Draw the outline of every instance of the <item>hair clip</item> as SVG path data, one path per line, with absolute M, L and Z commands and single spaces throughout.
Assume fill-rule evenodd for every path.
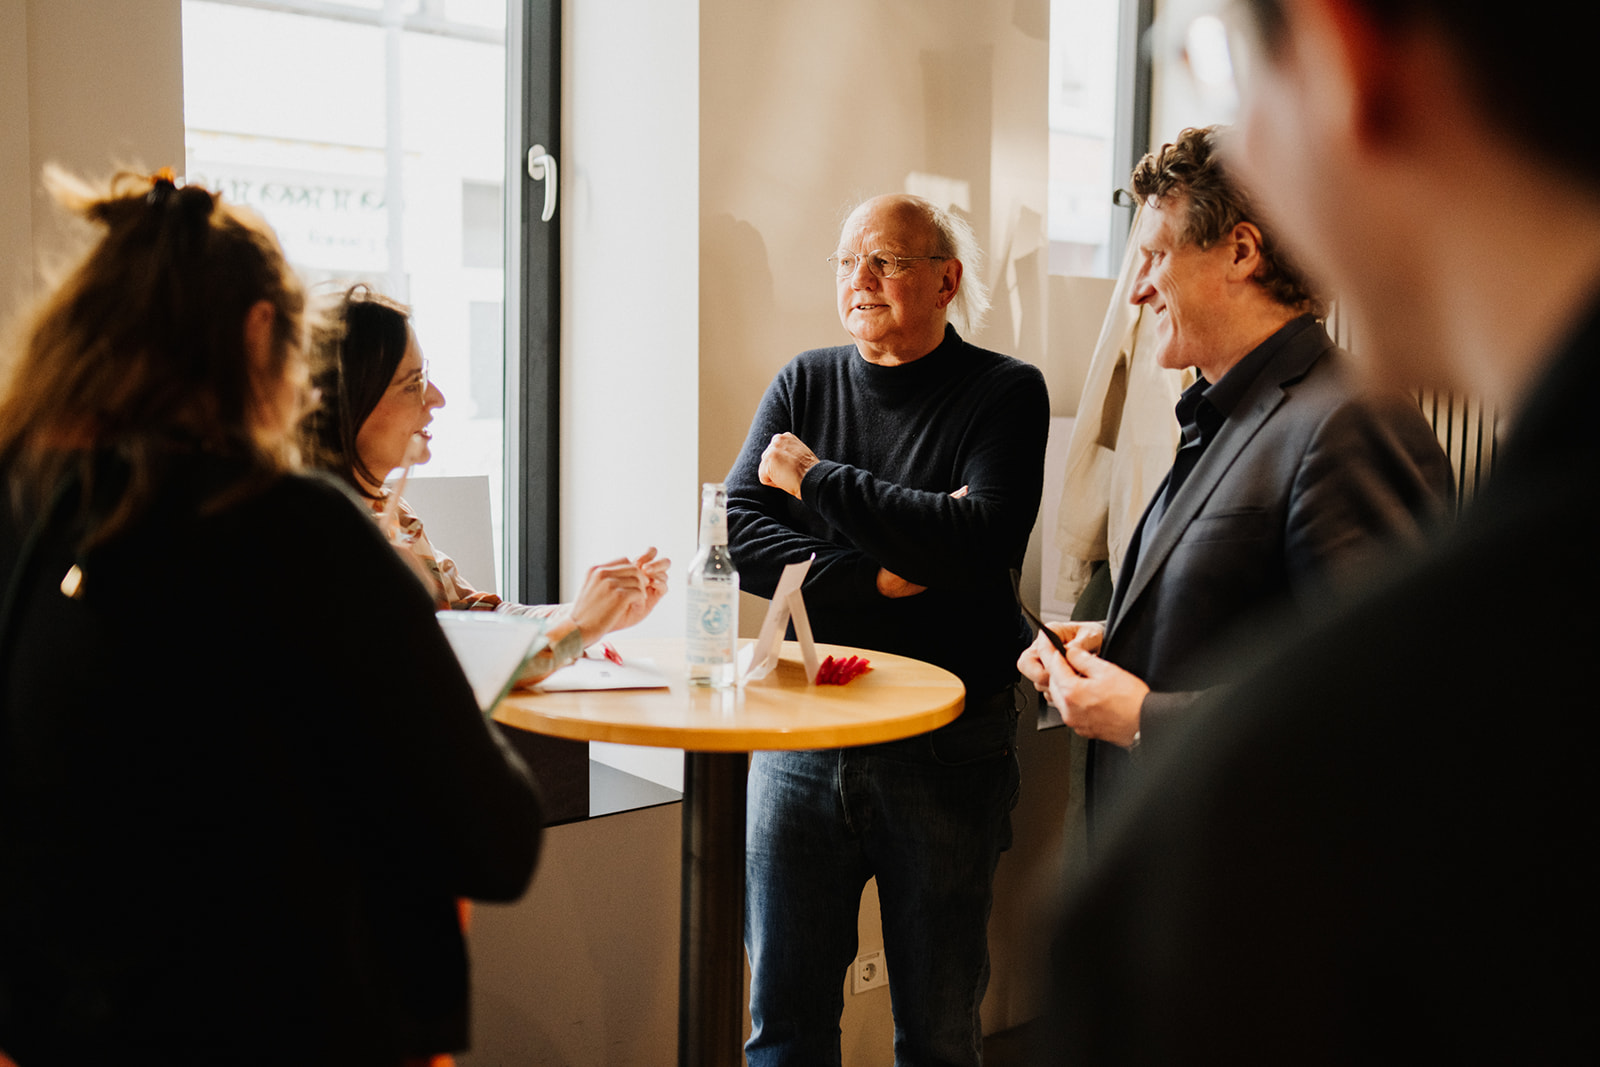
M 62 579 L 59 587 L 62 594 L 69 598 L 82 600 L 83 594 L 83 573 L 79 564 L 74 563 L 68 570 Z
M 163 203 L 176 191 L 176 177 L 170 167 L 162 167 L 151 176 L 151 188 L 146 198 L 147 202 L 154 207 Z

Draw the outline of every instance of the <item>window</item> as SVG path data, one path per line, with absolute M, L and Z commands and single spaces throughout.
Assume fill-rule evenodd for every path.
M 471 389 L 470 398 L 479 411 L 503 411 L 504 384 L 503 365 L 504 343 L 504 311 L 501 302 L 474 301 L 469 306 L 469 341 L 468 348 Z
M 1116 153 L 1118 107 L 1121 4 L 1116 0 L 1051 0 L 1049 83 L 1049 174 L 1048 207 L 1049 273 L 1109 277 L 1119 265 L 1113 259 L 1113 191 L 1126 184 L 1126 168 Z M 1125 230 L 1128 219 L 1124 213 L 1116 211 Z
M 502 186 L 498 183 L 475 181 L 463 181 L 461 190 L 462 202 L 462 267 L 496 270 L 503 268 L 504 240 L 504 219 Z
M 258 210 L 276 230 L 291 261 L 316 292 L 335 291 L 360 280 L 412 306 L 416 331 L 447 405 L 435 414 L 433 460 L 414 476 L 488 475 L 499 550 L 505 448 L 503 328 L 498 320 L 505 302 L 503 185 L 506 171 L 506 3 L 496 0 L 184 0 L 183 13 L 187 177 Z

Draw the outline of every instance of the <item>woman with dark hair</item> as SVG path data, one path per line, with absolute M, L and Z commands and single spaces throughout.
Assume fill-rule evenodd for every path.
M 328 328 L 315 346 L 316 382 L 323 401 L 305 422 L 305 447 L 312 464 L 340 478 L 365 499 L 390 538 L 429 587 L 439 609 L 490 610 L 546 617 L 549 646 L 527 665 L 519 681 L 529 684 L 574 660 L 608 632 L 641 622 L 665 593 L 669 560 L 657 559 L 653 546 L 634 560 L 620 559 L 592 567 L 572 604 L 561 605 L 518 605 L 472 587 L 452 560 L 430 543 L 419 517 L 384 481 L 393 470 L 429 461 L 433 411 L 446 403 L 443 394 L 428 378 L 426 364 L 405 306 L 358 284 L 341 295 Z
M 537 791 L 526 769 L 488 727 L 435 617 L 401 561 L 337 486 L 296 474 L 295 427 L 308 398 L 302 289 L 261 219 L 171 175 L 120 175 L 100 191 L 52 171 L 46 177 L 60 201 L 104 230 L 97 243 L 30 316 L 0 380 L 0 1054 L 28 1066 L 114 1063 L 391 1065 L 466 1045 L 466 961 L 455 898 L 516 899 L 530 879 L 542 831 Z M 339 596 L 326 596 L 306 568 L 304 546 L 315 545 L 318 571 L 339 574 Z

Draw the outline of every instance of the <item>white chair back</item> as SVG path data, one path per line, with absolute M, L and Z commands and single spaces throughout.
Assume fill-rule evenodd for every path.
M 435 548 L 455 561 L 461 575 L 476 589 L 483 592 L 498 592 L 488 475 L 425 477 L 413 473 L 406 484 L 405 499 L 422 520 L 428 538 Z

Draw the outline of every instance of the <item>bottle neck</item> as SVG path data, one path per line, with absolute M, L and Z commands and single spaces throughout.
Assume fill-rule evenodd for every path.
M 728 535 L 726 497 L 722 491 L 712 492 L 708 490 L 703 496 L 699 536 L 699 548 L 704 549 L 711 547 L 725 547 L 728 542 Z
M 725 511 L 719 509 L 702 517 L 699 535 L 699 547 L 703 549 L 710 547 L 726 547 L 728 540 L 727 524 Z

